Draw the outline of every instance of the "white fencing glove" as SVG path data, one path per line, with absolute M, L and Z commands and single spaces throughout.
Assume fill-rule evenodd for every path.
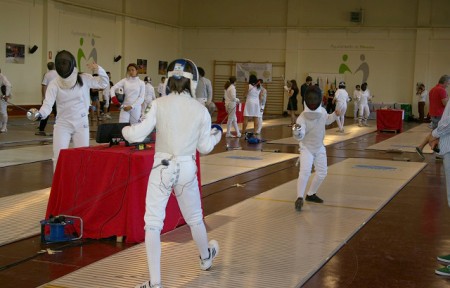
M 292 131 L 294 139 L 297 139 L 295 140 L 299 141 L 303 139 L 305 135 L 304 129 L 298 124 L 294 124 L 292 127 Z
M 32 121 L 37 121 L 41 119 L 42 117 L 42 116 L 36 108 L 32 108 L 27 111 L 27 118 Z

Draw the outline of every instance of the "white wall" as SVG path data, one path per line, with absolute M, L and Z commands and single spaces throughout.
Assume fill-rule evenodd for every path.
M 0 8 L 0 67 L 2 74 L 6 76 L 13 86 L 11 102 L 17 104 L 25 103 L 24 98 L 40 97 L 40 82 L 42 79 L 42 70 L 40 67 L 41 62 L 42 44 L 41 36 L 43 21 L 43 10 L 42 1 L 27 1 L 0 1 Z M 23 64 L 6 63 L 5 51 L 6 43 L 20 44 L 25 45 L 25 60 Z M 37 45 L 40 48 L 33 54 L 28 54 L 29 46 Z
M 181 23 L 184 27 L 182 49 L 186 57 L 190 56 L 201 65 L 212 69 L 214 60 L 235 61 L 281 61 L 286 63 L 284 74 L 287 78 L 296 79 L 300 85 L 309 73 L 338 73 L 340 65 L 344 63 L 343 54 L 348 56 L 346 63 L 352 72 L 345 72 L 348 90 L 351 94 L 356 84 L 361 84 L 363 72 L 355 72 L 362 62 L 361 55 L 365 55 L 365 61 L 369 68 L 369 88 L 375 95 L 375 102 L 413 103 L 413 113 L 417 115 L 417 100 L 415 94 L 415 82 L 425 82 L 428 89 L 434 86 L 440 76 L 449 72 L 449 64 L 448 42 L 450 38 L 450 0 L 399 0 L 395 1 L 353 0 L 339 2 L 328 0 L 309 1 L 303 0 L 269 1 L 246 1 L 232 0 L 225 3 L 213 1 L 192 1 L 182 3 L 182 19 Z M 356 24 L 349 21 L 351 11 L 358 11 L 361 8 L 363 13 L 364 24 Z M 203 7 L 208 12 L 199 13 Z
M 46 71 L 46 63 L 54 60 L 56 53 L 61 50 L 68 50 L 77 58 L 78 52 L 83 51 L 85 55 L 81 59 L 79 68 L 84 72 L 91 72 L 86 70 L 86 63 L 93 60 L 90 56 L 92 49 L 97 50 L 97 63 L 112 73 L 112 80 L 116 82 L 125 76 L 127 63 L 135 62 L 139 59 L 147 59 L 147 73 L 153 80 L 154 84 L 159 82 L 158 67 L 158 60 L 170 61 L 181 56 L 180 30 L 177 26 L 179 15 L 179 0 L 163 0 L 155 1 L 137 0 L 133 1 L 117 0 L 110 1 L 100 0 L 95 2 L 83 0 L 67 1 L 76 5 L 68 5 L 64 1 L 24 0 L 0 0 L 0 49 L 5 49 L 5 43 L 24 44 L 28 52 L 28 47 L 36 44 L 40 48 L 33 54 L 25 54 L 25 64 L 14 64 L 6 63 L 5 53 L 0 53 L 0 68 L 13 85 L 13 103 L 20 105 L 41 104 L 40 88 L 43 75 Z M 115 64 L 113 57 L 121 54 L 122 59 Z M 125 14 L 131 17 L 125 17 L 121 14 Z M 83 44 L 79 42 L 83 37 Z
M 351 0 L 345 1 L 319 0 L 315 1 L 299 0 L 238 0 L 220 1 L 198 0 L 183 1 L 179 0 L 101 0 L 97 1 L 79 0 L 68 1 L 58 0 L 0 0 L 0 49 L 7 43 L 25 44 L 27 48 L 35 44 L 39 46 L 37 53 L 25 55 L 25 64 L 6 64 L 4 53 L 0 53 L 0 68 L 13 84 L 16 104 L 40 104 L 40 84 L 50 50 L 53 58 L 58 50 L 66 49 L 76 54 L 81 47 L 87 58 L 93 47 L 91 40 L 95 40 L 99 64 L 111 71 L 114 83 L 125 76 L 125 66 L 139 58 L 148 60 L 148 74 L 156 85 L 159 80 L 157 65 L 159 60 L 170 61 L 179 57 L 188 57 L 205 68 L 207 75 L 212 76 L 215 60 L 263 62 L 286 62 L 285 71 L 277 71 L 288 78 L 295 78 L 301 84 L 307 74 L 312 72 L 336 73 L 343 62 L 342 55 L 349 55 L 346 63 L 353 72 L 344 74 L 350 91 L 360 81 L 361 73 L 353 73 L 361 62 L 360 57 L 363 53 L 370 68 L 369 87 L 376 96 L 375 101 L 416 103 L 414 93 L 415 83 L 421 81 L 430 89 L 442 74 L 449 73 L 450 57 L 448 50 L 450 40 L 450 0 Z M 349 22 L 350 11 L 364 10 L 364 25 Z M 123 55 L 120 62 L 114 63 L 112 58 L 117 55 Z M 80 37 L 84 37 L 84 43 L 80 47 Z M 67 3 L 86 7 L 76 7 Z

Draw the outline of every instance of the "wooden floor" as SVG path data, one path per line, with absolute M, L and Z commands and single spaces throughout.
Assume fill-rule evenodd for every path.
M 436 255 L 450 254 L 450 209 L 447 205 L 444 173 L 442 162 L 435 159 L 435 155 L 427 154 L 425 161 L 429 164 L 408 184 L 313 276 L 302 287 L 450 287 L 450 280 L 434 274 L 434 270 L 442 265 L 436 261 Z M 38 236 L 21 241 L 0 247 L 0 287 L 36 287 L 133 245 L 118 243 L 114 239 L 90 240 L 65 244 L 43 245 Z M 299 169 L 295 166 L 295 159 L 226 179 L 203 187 L 203 204 L 205 215 L 211 214 L 248 198 L 297 178 Z M 1 197 L 44 188 L 51 186 L 52 161 L 41 162 L 0 168 Z M 350 157 L 355 158 L 390 159 L 399 155 L 382 151 L 368 150 L 364 148 L 396 135 L 387 133 L 373 133 L 327 147 L 329 165 Z M 244 149 L 252 150 L 267 149 L 278 149 L 282 152 L 297 153 L 298 146 L 265 144 L 247 145 L 244 139 L 223 139 L 212 153 L 224 152 L 227 140 L 233 146 L 237 140 Z M 292 131 L 285 125 L 263 128 L 264 139 L 276 139 L 288 137 Z M 401 157 L 406 157 L 413 161 L 421 161 L 417 154 L 404 152 Z M 37 252 L 47 248 L 64 251 L 53 255 Z M 230 187 L 236 183 L 246 184 L 244 194 L 240 188 Z M 414 127 L 415 123 L 405 123 L 405 130 Z M 379 183 L 379 189 L 383 189 L 383 183 Z

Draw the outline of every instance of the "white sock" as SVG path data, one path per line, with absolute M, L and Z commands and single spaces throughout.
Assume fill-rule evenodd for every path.
M 160 231 L 155 229 L 150 230 L 146 230 L 145 235 L 145 244 L 147 255 L 148 263 L 149 267 L 150 281 L 152 285 L 161 283 L 161 273 L 160 268 L 161 254 Z
M 190 226 L 192 236 L 197 246 L 199 252 L 202 259 L 206 259 L 209 258 L 208 241 L 208 239 L 206 229 L 203 221 L 202 221 L 196 225 L 194 225 Z

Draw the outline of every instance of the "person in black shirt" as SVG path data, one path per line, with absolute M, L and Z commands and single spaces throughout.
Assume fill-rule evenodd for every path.
M 304 104 L 304 98 L 306 90 L 310 85 L 311 87 L 312 82 L 312 78 L 311 76 L 307 76 L 304 84 L 302 84 L 300 91 L 301 96 L 302 100 L 303 111 L 305 107 Z
M 333 103 L 334 95 L 335 97 L 336 87 L 334 83 L 332 83 L 330 88 L 327 92 L 327 104 L 326 109 L 328 114 L 330 114 L 334 112 L 335 108 L 336 105 Z

